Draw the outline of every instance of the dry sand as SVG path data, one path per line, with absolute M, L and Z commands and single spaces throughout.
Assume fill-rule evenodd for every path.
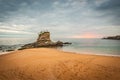
M 1 55 L 0 58 L 0 80 L 120 80 L 120 57 L 111 57 L 91 55 L 76 54 L 67 52 L 63 52 L 55 49 L 43 48 L 38 48 L 36 49 L 29 49 L 18 51 L 13 52 L 9 54 Z

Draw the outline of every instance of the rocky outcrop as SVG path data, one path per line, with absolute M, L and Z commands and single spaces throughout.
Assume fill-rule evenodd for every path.
M 50 32 L 46 31 L 44 32 L 40 32 L 36 41 L 37 42 L 26 44 L 19 49 L 19 50 L 31 48 L 45 47 L 54 47 L 63 46 L 67 44 L 72 44 L 68 42 L 56 41 L 58 42 L 53 42 L 50 38 Z
M 50 38 L 50 32 L 46 31 L 47 32 L 40 32 L 40 35 L 39 33 L 38 38 L 35 44 L 35 47 L 47 46 L 51 44 L 53 44 L 53 43 Z
M 113 36 L 105 37 L 102 39 L 106 39 L 115 40 L 120 40 L 120 35 L 116 35 L 118 36 Z
M 38 37 L 37 42 L 37 43 L 41 44 L 41 43 L 45 44 L 46 43 L 51 43 L 50 36 L 50 32 L 41 32 Z

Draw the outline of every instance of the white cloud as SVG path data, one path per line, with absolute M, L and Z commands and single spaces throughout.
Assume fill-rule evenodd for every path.
M 0 33 L 7 33 L 12 34 L 10 33 L 19 34 L 34 34 L 31 32 L 22 31 L 14 30 L 10 30 L 4 29 L 0 29 Z

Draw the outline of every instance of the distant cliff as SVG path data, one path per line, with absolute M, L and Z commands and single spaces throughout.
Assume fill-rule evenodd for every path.
M 116 35 L 118 36 L 110 36 L 102 38 L 102 39 L 106 39 L 115 40 L 120 40 L 120 35 Z
M 19 49 L 19 50 L 24 49 L 32 48 L 45 47 L 55 47 L 62 46 L 68 44 L 72 44 L 68 42 L 56 41 L 58 42 L 53 42 L 50 38 L 50 32 L 46 31 L 42 32 L 42 30 L 39 34 L 37 39 L 36 42 L 31 43 L 27 44 L 26 44 Z

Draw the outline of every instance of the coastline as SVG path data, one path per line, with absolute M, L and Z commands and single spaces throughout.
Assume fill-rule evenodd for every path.
M 50 49 L 55 49 L 63 52 L 75 54 L 78 54 L 83 55 L 81 54 L 86 55 L 91 55 L 96 56 L 94 55 L 99 56 L 103 56 L 110 57 L 108 56 L 113 57 L 120 57 L 120 55 L 107 54 L 102 54 L 94 52 L 78 52 L 65 50 L 54 48 L 47 48 Z M 3 55 L 11 54 L 12 53 L 16 51 L 22 51 L 20 50 L 16 50 L 12 51 L 0 52 L 0 56 Z M 31 49 L 35 49 L 35 48 L 29 48 Z M 37 48 L 36 49 L 40 49 L 41 48 Z
M 8 54 L 12 52 L 15 52 L 13 51 L 8 51 L 4 52 L 0 52 L 0 56 L 3 55 Z
M 61 51 L 71 53 L 75 54 L 79 54 L 83 55 L 81 54 L 86 55 L 91 55 L 95 56 L 94 55 L 99 56 L 103 56 L 110 57 L 108 56 L 113 57 L 120 57 L 120 55 L 107 54 L 101 54 L 96 52 L 92 53 L 94 52 L 80 52 L 68 51 L 61 50 Z
M 78 54 L 71 52 L 67 52 L 55 49 L 45 48 L 32 48 L 34 49 L 29 49 L 14 51 L 9 54 L 1 55 L 0 58 L 0 79 L 3 80 L 49 80 L 47 79 L 52 80 L 88 80 L 86 79 L 93 80 L 116 80 L 120 79 L 120 75 L 119 77 L 120 71 L 120 57 L 108 56 L 91 55 L 87 54 Z

